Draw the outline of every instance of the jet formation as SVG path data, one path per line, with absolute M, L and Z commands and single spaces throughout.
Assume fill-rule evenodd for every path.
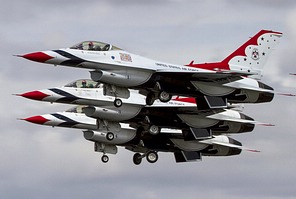
M 29 99 L 53 103 L 61 103 L 75 106 L 66 111 L 29 117 L 22 119 L 29 122 L 42 125 L 81 129 L 85 139 L 94 143 L 94 151 L 103 153 L 101 160 L 105 163 L 109 161 L 109 154 L 116 154 L 119 146 L 134 152 L 133 161 L 138 166 L 145 156 L 148 162 L 155 163 L 158 159 L 158 152 L 166 152 L 173 153 L 176 162 L 185 162 L 201 160 L 203 156 L 231 156 L 240 154 L 242 150 L 257 152 L 257 150 L 247 148 L 229 135 L 251 132 L 256 125 L 273 126 L 272 124 L 256 121 L 252 118 L 242 113 L 244 104 L 264 103 L 271 102 L 275 94 L 281 94 L 274 91 L 272 87 L 260 81 L 263 75 L 263 67 L 271 51 L 279 41 L 283 33 L 266 30 L 261 30 L 236 50 L 220 62 L 195 64 L 193 61 L 186 65 L 180 65 L 161 62 L 130 53 L 110 44 L 94 41 L 85 41 L 68 48 L 35 52 L 18 56 L 29 60 L 48 64 L 65 66 L 90 70 L 90 79 L 84 79 L 76 80 L 64 86 L 26 92 L 18 95 Z

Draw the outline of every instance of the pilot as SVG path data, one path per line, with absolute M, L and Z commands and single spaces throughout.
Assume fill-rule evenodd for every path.
M 77 49 L 82 50 L 83 50 L 83 44 L 81 42 L 77 47 Z
M 88 88 L 87 85 L 87 84 L 86 80 L 83 80 L 82 83 L 82 87 L 80 88 Z
M 88 50 L 95 50 L 93 42 L 89 42 L 88 46 L 89 46 Z

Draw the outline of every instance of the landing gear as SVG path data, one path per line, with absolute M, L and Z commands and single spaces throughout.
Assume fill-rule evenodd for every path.
M 116 98 L 113 103 L 114 103 L 114 106 L 118 108 L 122 106 L 122 104 L 123 104 L 121 99 Z
M 109 161 L 109 157 L 107 155 L 103 155 L 101 158 L 101 160 L 103 163 L 107 163 Z
M 150 163 L 154 163 L 158 160 L 158 156 L 157 152 L 153 151 L 149 151 L 148 153 L 142 155 L 139 153 L 135 153 L 133 157 L 133 161 L 135 165 L 137 165 L 141 164 L 143 158 L 146 157 L 147 161 Z
M 133 157 L 133 161 L 135 165 L 137 165 L 141 164 L 142 160 L 142 155 L 139 153 L 135 153 Z
M 157 97 L 155 96 L 158 96 L 158 98 L 161 102 L 165 103 L 169 102 L 172 98 L 172 95 L 164 91 L 160 91 L 158 94 L 153 92 L 148 93 L 147 97 L 146 98 L 146 105 L 153 105 L 153 104 Z
M 158 154 L 156 152 L 152 151 L 148 152 L 148 154 L 146 156 L 147 161 L 150 163 L 155 163 L 158 159 Z
M 103 154 L 102 158 L 101 156 L 101 160 L 103 163 L 107 163 L 109 161 L 109 157 L 105 154 L 117 154 L 117 149 L 116 145 L 108 144 L 97 142 L 95 142 L 94 145 L 94 151 L 97 152 L 102 152 Z
M 153 125 L 153 122 L 152 124 L 148 116 L 146 115 L 144 120 L 145 122 L 141 128 L 140 126 L 137 130 L 138 133 L 150 133 L 152 135 L 156 135 L 160 133 L 161 128 L 159 126 L 155 125 Z
M 115 107 L 121 107 L 122 105 L 123 104 L 121 99 L 118 98 L 123 98 L 128 99 L 130 96 L 130 90 L 129 92 L 128 88 L 116 86 L 111 84 L 103 84 L 103 94 L 109 96 L 115 97 L 114 103 L 113 101 Z
M 156 135 L 160 132 L 160 128 L 159 127 L 155 125 L 151 125 L 149 128 L 148 132 L 153 135 Z
M 146 105 L 153 105 L 153 104 L 155 100 L 155 94 L 152 92 L 148 93 L 148 94 L 146 98 Z
M 158 95 L 158 97 L 160 101 L 165 103 L 170 101 L 172 97 L 173 96 L 168 93 L 164 91 L 160 91 Z
M 112 141 L 115 137 L 113 133 L 112 132 L 108 132 L 106 135 L 106 139 L 109 141 Z

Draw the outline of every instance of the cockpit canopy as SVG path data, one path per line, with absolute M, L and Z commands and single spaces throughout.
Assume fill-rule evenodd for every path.
M 80 88 L 101 88 L 102 86 L 102 84 L 89 79 L 79 79 L 81 80 L 77 80 L 72 82 L 65 85 L 64 87 Z
M 76 106 L 74 107 L 73 107 L 65 111 L 65 112 L 76 113 L 84 113 L 83 108 L 88 107 L 86 106 Z
M 123 50 L 117 47 L 106 43 L 94 41 L 84 41 L 69 48 L 72 49 L 82 50 L 97 51 L 104 51 L 119 50 Z

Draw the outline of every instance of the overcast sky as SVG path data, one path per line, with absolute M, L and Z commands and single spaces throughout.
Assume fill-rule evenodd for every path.
M 41 198 L 45 199 L 58 198 L 131 198 L 153 199 L 158 198 L 177 198 L 270 199 L 296 198 L 296 147 L 295 142 L 296 98 L 277 96 L 271 103 L 256 105 L 246 105 L 244 113 L 259 121 L 273 123 L 275 127 L 256 127 L 252 133 L 232 136 L 245 145 L 263 151 L 259 153 L 243 152 L 240 156 L 228 157 L 203 157 L 203 162 L 176 164 L 172 154 L 161 153 L 157 163 L 151 165 L 144 160 L 140 166 L 135 166 L 132 161 L 132 153 L 121 148 L 116 156 L 111 155 L 108 164 L 100 163 L 101 154 L 93 152 L 93 144 L 84 139 L 81 131 L 62 128 L 54 128 L 27 123 L 16 119 L 40 114 L 51 113 L 69 108 L 69 106 L 31 101 L 11 94 L 63 85 L 76 79 L 90 77 L 87 70 L 58 67 L 33 62 L 12 56 L 36 51 L 68 47 L 84 40 L 95 40 L 108 42 L 131 52 L 171 63 L 186 64 L 193 60 L 197 62 L 217 61 L 221 60 L 261 29 L 270 29 L 284 33 L 280 43 L 268 61 L 263 82 L 280 91 L 296 93 L 296 76 L 288 76 L 290 72 L 296 73 L 296 0 L 249 0 L 244 2 L 233 0 L 200 1 L 196 0 L 174 0 L 152 1 L 128 0 L 124 1 L 114 0 L 99 1 L 95 0 L 83 1 L 53 0 L 49 1 L 27 0 L 17 1 L 1 1 L 0 16 L 0 55 L 2 62 L 0 68 L 1 97 L 0 106 L 2 113 L 0 117 L 0 198 Z

